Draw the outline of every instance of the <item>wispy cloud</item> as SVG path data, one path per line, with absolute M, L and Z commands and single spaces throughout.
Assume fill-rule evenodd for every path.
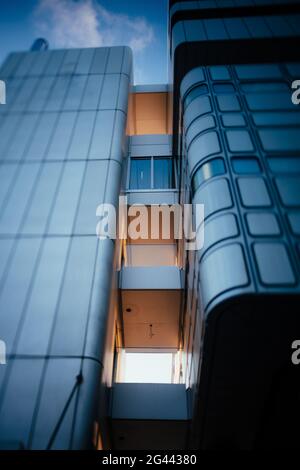
M 51 47 L 88 47 L 120 45 L 129 45 L 137 55 L 146 49 L 154 40 L 154 34 L 153 29 L 146 19 L 138 17 L 130 17 L 126 15 L 113 12 L 103 7 L 100 3 L 95 0 L 40 0 L 34 13 L 34 22 L 36 34 L 45 36 L 49 40 Z

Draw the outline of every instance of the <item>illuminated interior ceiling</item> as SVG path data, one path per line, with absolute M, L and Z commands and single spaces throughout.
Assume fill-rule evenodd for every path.
M 129 105 L 127 123 L 127 135 L 131 136 L 135 135 L 166 134 L 170 134 L 170 122 L 168 109 L 169 103 L 169 97 L 167 92 L 150 92 L 145 93 L 141 92 L 142 93 L 132 93 L 129 98 Z
M 122 295 L 123 318 L 124 332 L 124 348 L 141 348 L 145 349 L 149 348 L 178 349 L 179 341 L 179 324 L 180 302 L 181 290 L 159 290 L 155 291 L 139 290 L 123 290 Z

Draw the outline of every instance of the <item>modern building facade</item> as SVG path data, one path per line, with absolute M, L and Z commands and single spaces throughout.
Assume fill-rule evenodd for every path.
M 51 449 L 251 449 L 298 446 L 299 371 L 291 361 L 292 343 L 300 338 L 300 260 L 300 108 L 292 102 L 292 82 L 300 78 L 299 44 L 300 1 L 181 1 L 169 0 L 169 84 L 158 86 L 133 86 L 132 54 L 128 47 L 48 50 L 42 40 L 29 52 L 11 54 L 0 69 L 0 79 L 6 82 L 7 104 L 0 107 L 0 339 L 5 342 L 7 363 L 0 366 L 0 448 Z M 172 229 L 166 238 L 161 234 L 160 219 L 149 219 L 148 227 L 158 228 L 158 237 L 145 236 L 116 239 L 95 236 L 100 203 L 119 207 L 119 196 L 126 197 L 129 209 L 119 218 L 119 227 L 133 220 L 146 207 L 179 204 L 204 204 L 204 245 L 198 250 L 186 251 L 186 240 L 177 240 Z M 123 383 L 122 366 L 124 351 L 173 353 L 174 359 L 171 384 Z
M 299 202 L 299 109 L 291 101 L 291 84 L 299 74 L 297 45 L 299 41 L 299 2 L 274 2 L 256 1 L 234 2 L 170 2 L 170 37 L 174 79 L 174 153 L 181 158 L 182 199 L 205 204 L 205 245 L 198 253 L 191 253 L 186 271 L 188 287 L 187 307 L 185 333 L 189 331 L 188 324 L 198 323 L 189 347 L 187 378 L 188 388 L 195 391 L 192 425 L 192 441 L 202 449 L 213 448 L 247 449 L 297 446 L 297 432 L 292 423 L 297 421 L 299 406 L 297 392 L 298 372 L 291 362 L 291 344 L 299 332 L 299 251 L 297 222 Z

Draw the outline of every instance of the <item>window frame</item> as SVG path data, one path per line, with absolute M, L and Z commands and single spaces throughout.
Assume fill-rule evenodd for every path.
M 129 155 L 128 160 L 127 170 L 126 187 L 126 192 L 156 192 L 173 191 L 177 189 L 177 181 L 176 164 L 175 159 L 171 156 L 165 155 L 133 156 Z M 131 161 L 139 159 L 150 159 L 150 188 L 144 189 L 135 189 L 130 187 L 131 169 Z M 155 179 L 154 170 L 154 161 L 159 159 L 168 160 L 172 160 L 172 170 L 173 176 L 172 174 L 173 183 L 172 187 L 168 188 L 155 188 L 154 186 L 155 182 L 154 177 Z

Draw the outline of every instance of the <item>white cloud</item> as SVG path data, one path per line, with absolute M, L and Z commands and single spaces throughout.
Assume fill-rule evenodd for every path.
M 145 50 L 154 40 L 154 34 L 151 25 L 143 18 L 129 16 L 109 11 L 95 0 L 40 0 L 34 13 L 34 22 L 36 34 L 44 36 L 49 42 L 51 47 L 95 47 L 119 45 L 128 45 L 137 53 Z

